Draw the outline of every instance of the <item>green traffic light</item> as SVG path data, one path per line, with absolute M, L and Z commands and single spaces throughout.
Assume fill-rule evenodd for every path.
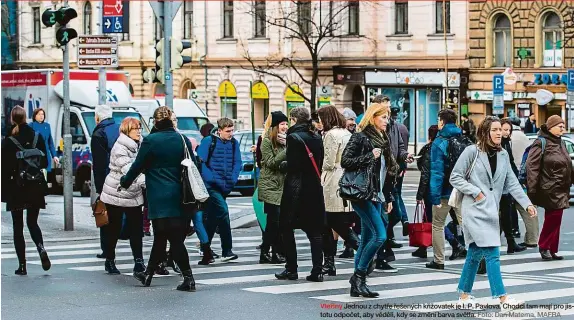
M 68 44 L 70 40 L 77 38 L 78 35 L 76 30 L 72 28 L 70 28 L 62 27 L 61 29 L 60 27 L 56 33 L 56 39 L 58 43 L 62 46 Z

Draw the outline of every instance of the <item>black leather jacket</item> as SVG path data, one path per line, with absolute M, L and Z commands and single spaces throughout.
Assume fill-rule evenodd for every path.
M 369 192 L 373 195 L 373 199 L 378 198 L 378 194 L 380 191 L 380 178 L 381 162 L 380 158 L 375 160 L 374 156 L 372 152 L 374 148 L 366 134 L 360 132 L 353 133 L 342 155 L 341 164 L 342 168 L 346 171 L 356 171 L 360 169 L 368 168 L 374 165 L 374 174 L 371 175 L 371 180 L 364 183 L 369 183 L 368 188 Z M 384 201 L 388 203 L 393 201 L 392 192 L 394 184 L 394 178 L 387 175 L 382 192 L 384 197 Z
M 430 159 L 431 153 L 430 153 L 432 142 L 427 144 L 423 147 L 419 153 L 420 158 L 417 161 L 417 166 L 420 172 L 420 179 L 417 193 L 416 200 L 424 200 L 429 188 L 430 184 Z

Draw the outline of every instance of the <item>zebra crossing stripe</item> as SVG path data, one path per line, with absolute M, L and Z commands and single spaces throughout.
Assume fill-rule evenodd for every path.
M 379 297 L 373 298 L 351 297 L 348 293 L 344 294 L 330 295 L 311 297 L 312 299 L 324 300 L 348 303 L 386 299 L 391 299 L 407 297 L 432 295 L 435 294 L 447 293 L 456 294 L 458 284 L 454 283 L 449 283 L 451 284 L 427 286 L 412 288 L 395 289 L 386 291 L 379 291 Z M 505 287 L 528 285 L 541 283 L 540 281 L 536 281 L 515 279 L 510 279 L 505 281 Z M 485 280 L 486 281 L 478 281 L 473 285 L 474 290 L 488 289 L 490 286 L 489 282 Z M 372 281 L 368 281 L 370 286 Z M 456 277 L 460 277 L 460 275 L 456 275 Z
M 339 289 L 349 288 L 349 283 L 348 279 L 342 280 L 327 281 L 320 283 L 301 283 L 286 285 L 279 285 L 259 287 L 246 288 L 242 290 L 254 292 L 274 294 L 300 293 L 304 292 Z M 419 273 L 417 274 L 409 274 L 381 277 L 375 277 L 369 278 L 368 283 L 370 286 L 395 283 L 399 283 L 403 284 L 408 283 L 413 283 L 425 281 L 443 280 L 459 278 L 460 275 L 448 273 Z M 350 269 L 351 273 L 353 273 L 353 269 Z M 339 269 L 337 274 L 341 274 Z
M 49 245 L 45 247 L 49 254 L 52 250 L 74 249 L 98 248 L 99 248 L 101 243 L 84 243 L 82 244 L 70 244 L 54 246 Z M 4 254 L 11 253 L 15 253 L 15 248 L 2 248 L 1 252 Z M 25 252 L 38 252 L 35 246 L 31 247 L 27 247 Z M 129 242 L 118 242 L 117 247 L 129 246 Z
M 513 273 L 524 272 L 537 271 L 551 269 L 569 268 L 574 266 L 574 260 L 564 260 L 562 261 L 543 261 L 526 263 L 522 264 L 506 265 L 501 266 L 501 272 Z
M 565 273 L 560 273 L 552 274 L 555 276 L 561 276 L 570 278 L 574 278 L 574 272 L 563 272 Z

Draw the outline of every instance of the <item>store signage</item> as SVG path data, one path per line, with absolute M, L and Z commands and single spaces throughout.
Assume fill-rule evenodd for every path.
M 534 74 L 534 79 L 533 84 L 540 85 L 556 85 L 565 84 L 565 86 L 568 82 L 567 74 L 549 74 L 543 73 L 545 74 Z
M 552 101 L 554 98 L 554 94 L 551 92 L 547 90 L 543 89 L 539 89 L 536 93 L 536 101 L 538 105 L 545 105 Z
M 411 72 L 407 71 L 391 72 L 378 72 L 370 71 L 365 73 L 365 83 L 368 85 L 423 85 L 436 86 L 445 86 L 445 82 L 446 80 L 444 72 Z M 448 72 L 448 87 L 460 87 L 460 74 L 455 72 Z
M 518 76 L 513 72 L 512 68 L 507 68 L 502 74 L 504 77 L 504 84 L 507 85 L 515 85 L 518 80 Z
M 491 91 L 469 91 L 468 95 L 471 100 L 482 101 L 492 101 L 493 99 L 493 92 Z M 506 91 L 503 93 L 504 101 L 512 101 L 513 99 L 513 93 L 511 92 Z

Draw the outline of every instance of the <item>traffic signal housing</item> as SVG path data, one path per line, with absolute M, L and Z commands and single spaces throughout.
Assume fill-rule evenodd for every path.
M 53 27 L 57 22 L 60 26 L 56 32 L 56 41 L 62 46 L 67 45 L 70 41 L 78 36 L 76 29 L 66 27 L 67 24 L 73 19 L 77 17 L 77 13 L 76 10 L 70 7 L 63 7 L 57 10 L 49 9 L 45 10 L 42 15 L 42 23 L 47 27 Z
M 153 82 L 159 82 L 163 84 L 164 84 L 165 80 L 164 79 L 164 58 L 165 50 L 164 42 L 165 42 L 164 38 L 159 39 L 161 40 L 156 41 L 155 49 L 156 51 L 155 67 L 156 73 L 156 78 L 158 80 Z
M 192 47 L 191 41 L 183 40 L 183 41 L 178 39 L 172 38 L 171 41 L 171 69 L 172 71 L 180 68 L 184 65 L 192 62 L 192 57 L 182 55 L 182 51 Z

